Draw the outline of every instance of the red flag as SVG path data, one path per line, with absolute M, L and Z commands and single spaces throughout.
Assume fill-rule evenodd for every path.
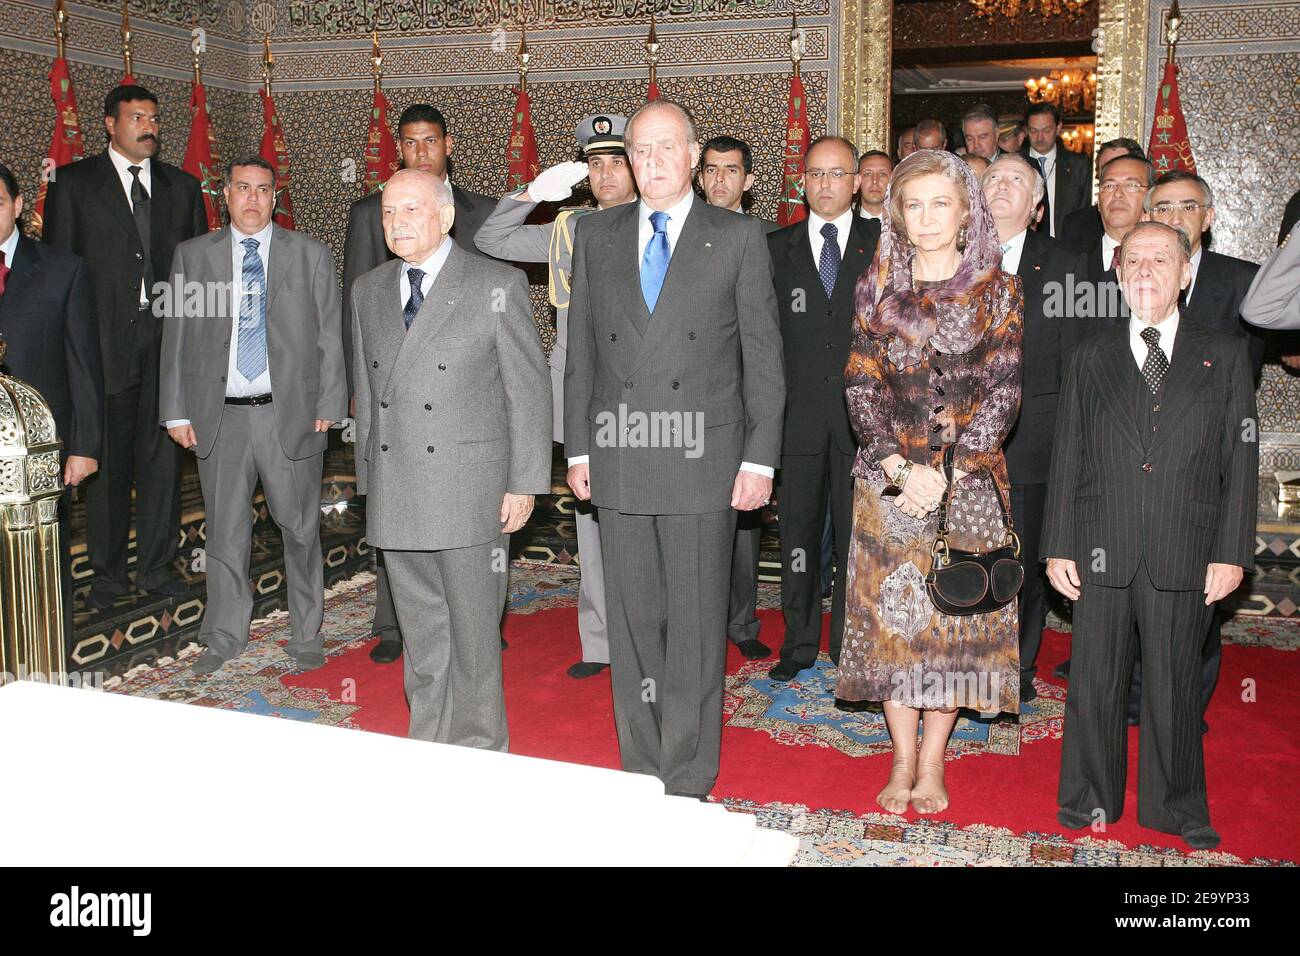
M 127 72 L 118 85 L 120 86 L 136 85 L 136 80 L 132 73 Z
M 83 158 L 84 148 L 73 87 L 66 59 L 59 57 L 54 60 L 49 75 L 51 94 L 55 106 L 56 116 L 50 147 L 42 166 L 42 172 L 34 206 L 31 227 L 32 237 L 39 238 L 43 228 L 43 211 L 49 179 L 57 168 Z
M 222 174 L 218 149 L 206 100 L 206 92 L 202 83 L 195 81 L 192 85 L 190 106 L 192 122 L 183 162 L 183 169 L 200 180 L 209 231 L 222 228 L 220 197 L 222 185 Z
M 264 88 L 260 91 L 264 115 L 264 132 L 260 149 L 260 156 L 269 162 L 276 170 L 277 203 L 273 219 L 276 224 L 288 229 L 295 229 L 289 190 L 290 181 L 289 172 L 289 157 L 282 128 L 278 119 L 273 101 Z
M 381 90 L 375 89 L 366 148 L 364 152 L 365 164 L 364 193 L 368 195 L 380 189 L 397 169 L 399 164 L 399 156 L 396 144 L 388 123 L 388 102 Z
M 1180 105 L 1177 78 L 1177 65 L 1172 62 L 1167 62 L 1157 97 L 1148 154 L 1157 175 L 1174 170 L 1183 170 L 1195 174 L 1196 168 L 1189 139 L 1185 117 Z
M 513 191 L 531 182 L 540 171 L 537 149 L 531 118 L 530 102 L 526 89 L 520 88 L 515 109 L 512 130 L 507 150 L 508 179 L 506 191 Z
M 646 96 L 646 102 L 651 102 L 660 98 L 660 92 L 656 82 L 652 81 L 649 84 Z
M 784 177 L 783 190 L 778 210 L 778 225 L 785 226 L 804 220 L 806 216 L 803 181 L 805 152 L 810 138 L 806 100 L 800 76 L 796 73 L 792 76 L 789 97 L 786 146 L 784 160 Z

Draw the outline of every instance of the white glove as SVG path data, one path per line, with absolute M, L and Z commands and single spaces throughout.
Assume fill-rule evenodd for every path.
M 583 162 L 572 161 L 556 164 L 541 172 L 528 187 L 529 196 L 536 202 L 559 202 L 569 197 L 572 193 L 572 187 L 588 177 L 588 165 Z

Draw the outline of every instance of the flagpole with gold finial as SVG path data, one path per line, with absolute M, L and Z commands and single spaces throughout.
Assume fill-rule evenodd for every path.
M 1168 16 L 1166 28 L 1167 54 L 1167 63 L 1173 63 L 1175 59 L 1175 50 L 1178 39 L 1179 28 L 1182 19 L 1177 0 L 1174 0 Z
M 269 33 L 264 33 L 263 71 L 264 89 L 269 98 L 271 94 L 272 75 L 274 64 L 274 57 L 272 53 L 269 38 Z
M 650 14 L 650 27 L 648 35 L 644 43 L 649 70 L 649 85 L 654 88 L 657 84 L 657 66 L 659 58 L 660 44 L 657 37 L 655 7 L 652 3 Z
M 130 27 L 127 0 L 123 0 L 122 7 L 122 18 L 121 33 L 123 45 L 123 54 L 125 70 L 125 77 L 133 77 L 133 58 L 131 48 L 132 33 Z
M 377 94 L 381 91 L 382 81 L 383 55 L 381 51 L 377 33 L 377 28 L 372 32 L 372 47 L 371 58 L 372 72 L 374 83 L 374 89 Z
M 519 65 L 519 84 L 521 92 L 526 92 L 527 86 L 527 72 L 531 55 L 528 50 L 526 38 L 526 23 L 522 16 L 520 21 L 521 31 L 521 39 L 517 54 Z
M 790 51 L 794 74 L 798 78 L 800 75 L 800 63 L 803 51 L 803 40 L 797 22 L 797 13 L 792 13 L 792 27 L 789 40 Z
M 67 16 L 64 0 L 58 0 L 54 10 L 55 32 L 57 58 L 61 59 L 65 58 L 65 27 Z
M 191 45 L 194 83 L 201 85 L 202 81 L 200 55 L 200 45 L 196 34 Z M 192 31 L 198 29 L 198 22 L 197 13 L 193 13 L 191 22 L 192 26 Z

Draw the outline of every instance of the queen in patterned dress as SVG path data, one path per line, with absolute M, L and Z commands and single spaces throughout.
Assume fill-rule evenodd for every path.
M 854 338 L 846 373 L 847 409 L 860 446 L 856 460 L 852 534 L 848 554 L 845 627 L 836 694 L 850 701 L 881 701 L 893 746 L 893 765 L 877 801 L 888 812 L 940 813 L 949 804 L 943 776 L 946 746 L 961 706 L 984 713 L 1019 710 L 1017 601 L 985 614 L 950 617 L 933 607 L 924 585 L 938 524 L 937 508 L 946 484 L 941 471 L 944 446 L 954 445 L 954 491 L 949 507 L 949 546 L 982 551 L 1003 545 L 1006 536 L 994 482 L 1009 502 L 1009 481 L 1001 447 L 1018 414 L 1021 384 L 1022 290 L 1018 277 L 1001 272 L 1002 252 L 994 223 L 972 170 L 956 155 L 922 149 L 898 164 L 886 195 L 880 240 L 875 258 L 856 288 Z

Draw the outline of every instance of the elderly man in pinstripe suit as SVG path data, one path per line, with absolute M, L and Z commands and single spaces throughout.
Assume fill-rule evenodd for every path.
M 1123 809 L 1126 762 L 1125 702 L 1137 644 L 1132 633 L 1136 621 L 1143 663 L 1138 794 L 1138 823 L 1180 836 L 1195 849 L 1211 849 L 1220 841 L 1209 820 L 1200 726 L 1200 650 L 1215 603 L 1234 591 L 1252 565 L 1257 488 L 1258 444 L 1253 378 L 1245 338 L 1200 326 L 1180 315 L 1177 299 L 1190 278 L 1190 247 L 1185 235 L 1159 222 L 1136 225 L 1121 242 L 1118 273 L 1132 315 L 1128 323 L 1086 340 L 1070 353 L 1060 396 L 1041 552 L 1053 587 L 1075 601 L 1073 658 L 1058 796 L 1060 823 L 1073 829 L 1117 821 Z

